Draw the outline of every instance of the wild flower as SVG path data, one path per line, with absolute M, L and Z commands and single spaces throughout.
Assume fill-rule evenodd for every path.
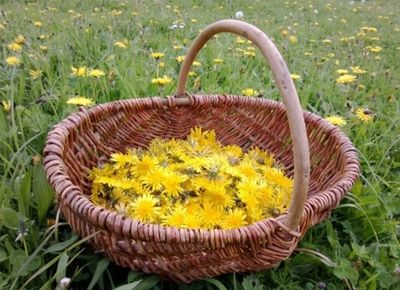
M 181 228 L 230 229 L 238 228 L 285 211 L 289 203 L 293 182 L 282 170 L 272 167 L 275 163 L 271 155 L 255 147 L 246 152 L 236 145 L 224 146 L 218 142 L 215 131 L 204 131 L 200 128 L 193 128 L 185 140 L 154 138 L 145 150 L 133 149 L 125 153 L 113 153 L 110 162 L 94 169 L 88 175 L 93 184 L 91 199 L 94 203 L 117 211 L 122 214 L 146 223 L 154 223 Z
M 22 45 L 19 44 L 15 42 L 13 42 L 9 44 L 8 43 L 7 48 L 12 51 L 19 52 L 22 50 Z
M 165 76 L 161 77 L 153 78 L 151 82 L 152 84 L 156 84 L 160 86 L 164 86 L 169 83 L 173 81 L 172 80 L 171 78 L 167 76 Z
M 66 103 L 69 104 L 81 106 L 90 106 L 94 104 L 94 101 L 91 99 L 81 96 L 74 96 L 76 97 L 69 98 Z
M 358 119 L 364 123 L 369 123 L 373 121 L 374 116 L 372 112 L 369 109 L 365 108 L 358 108 L 355 113 Z
M 242 94 L 245 96 L 255 96 L 259 93 L 257 91 L 251 88 L 247 88 L 242 90 Z
M 98 69 L 91 69 L 87 74 L 88 76 L 96 78 L 101 78 L 99 77 L 105 76 L 105 74 L 102 70 Z
M 19 58 L 15 56 L 9 56 L 11 57 L 7 57 L 6 60 L 7 65 L 12 66 L 17 66 L 21 64 L 21 62 L 20 58 Z
M 157 60 L 158 60 L 163 57 L 165 56 L 165 54 L 161 52 L 153 52 L 152 54 L 151 52 L 151 57 Z
M 39 79 L 37 78 L 41 77 L 42 73 L 42 70 L 37 70 L 31 69 L 29 72 L 31 78 L 34 80 Z
M 356 76 L 348 74 L 342 74 L 344 75 L 340 75 L 336 80 L 336 83 L 339 84 L 349 84 L 354 82 L 357 78 Z
M 301 76 L 297 74 L 290 74 L 290 75 L 293 81 L 294 79 L 294 81 L 297 80 L 301 79 Z
M 88 72 L 87 68 L 85 67 L 87 66 L 79 67 L 77 68 L 72 66 L 71 69 L 71 75 L 77 77 L 86 77 Z
M 219 58 L 215 58 L 214 60 L 213 58 L 213 63 L 216 64 L 222 64 L 223 63 L 223 59 Z
M 342 126 L 347 124 L 346 120 L 342 117 L 337 115 L 332 115 L 325 118 L 325 120 L 326 120 L 333 125 L 338 126 Z

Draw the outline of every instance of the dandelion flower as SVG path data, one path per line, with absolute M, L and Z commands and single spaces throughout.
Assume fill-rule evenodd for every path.
M 160 52 L 153 52 L 152 54 L 151 52 L 151 57 L 157 60 L 165 56 L 165 54 Z
M 239 44 L 244 44 L 245 42 L 245 40 L 243 38 L 239 37 L 236 38 L 236 43 Z
M 297 80 L 301 79 L 301 76 L 297 74 L 290 74 L 290 75 L 292 79 L 293 80 Z
M 21 60 L 17 57 L 15 56 L 11 56 L 6 58 L 6 63 L 10 66 L 17 66 L 21 64 Z
M 38 21 L 34 21 L 34 26 L 37 27 L 42 27 L 42 22 Z
M 16 52 L 20 52 L 22 50 L 22 46 L 19 44 L 15 42 L 13 42 L 7 45 L 7 47 L 8 49 Z
M 40 45 L 39 48 L 43 51 L 45 52 L 48 51 L 48 46 L 46 46 Z
M 167 76 L 162 76 L 164 77 L 153 78 L 151 82 L 152 84 L 156 84 L 160 86 L 164 86 L 169 83 L 172 82 L 172 79 Z
M 333 41 L 329 39 L 326 39 L 322 40 L 322 43 L 327 44 L 331 44 L 332 42 Z
M 335 72 L 340 75 L 348 74 L 350 72 L 348 70 L 344 69 L 339 69 Z
M 293 44 L 297 44 L 298 40 L 296 36 L 292 35 L 289 37 L 289 42 Z
M 363 69 L 362 69 L 358 66 L 350 66 L 351 69 L 354 74 L 363 74 L 367 73 L 367 71 Z
M 245 56 L 251 57 L 255 57 L 256 53 L 252 51 L 246 51 L 242 54 Z
M 129 211 L 132 215 L 135 218 L 143 222 L 153 222 L 157 219 L 159 212 L 160 208 L 158 206 L 157 208 L 158 199 L 148 194 L 144 194 L 146 195 L 140 196 L 133 202 L 129 205 Z
M 162 219 L 162 224 L 167 226 L 180 227 L 184 226 L 187 214 L 186 209 L 183 207 L 178 205 L 173 208 L 170 213 L 163 216 Z
M 340 116 L 334 115 L 330 116 L 329 116 L 324 119 L 326 120 L 333 125 L 337 126 L 341 126 L 346 125 L 346 122 L 344 118 Z
M 78 77 L 83 77 L 87 76 L 87 70 L 86 66 L 82 66 L 84 67 L 77 67 L 79 68 L 71 67 L 71 75 Z
M 11 101 L 9 100 L 5 101 L 1 101 L 1 103 L 5 112 L 8 113 L 11 111 Z
M 213 58 L 213 62 L 216 64 L 222 64 L 223 62 L 223 60 L 219 58 L 215 58 L 214 60 Z
M 176 57 L 177 62 L 179 63 L 183 62 L 183 61 L 185 58 L 185 56 L 183 55 Z
M 369 46 L 366 48 L 370 49 L 368 50 L 374 53 L 380 53 L 378 52 L 382 51 L 382 47 L 378 46 Z
M 192 65 L 194 66 L 198 66 L 196 67 L 201 66 L 201 62 L 197 61 L 193 61 Z
M 29 72 L 30 75 L 33 80 L 35 80 L 39 78 L 40 76 L 41 78 L 42 72 L 41 70 L 35 70 L 31 69 Z
M 237 208 L 229 211 L 222 221 L 222 227 L 225 229 L 233 229 L 241 227 L 246 225 L 246 214 L 244 210 L 242 209 Z
M 26 40 L 24 36 L 21 34 L 20 34 L 16 37 L 15 37 L 14 41 L 18 44 L 22 45 L 25 44 Z
M 235 14 L 235 18 L 238 19 L 242 19 L 244 17 L 244 13 L 241 11 L 237 11 Z
M 245 96 L 255 96 L 259 93 L 257 91 L 251 88 L 247 88 L 247 89 L 242 90 L 242 94 Z
M 349 84 L 355 81 L 357 77 L 353 75 L 347 74 L 345 74 L 340 76 L 336 79 L 336 83 L 339 84 Z
M 358 119 L 361 121 L 365 123 L 369 123 L 373 121 L 373 114 L 369 109 L 363 108 L 358 108 L 355 113 Z
M 118 47 L 119 48 L 126 49 L 127 47 L 127 46 L 124 42 L 120 41 L 116 41 L 115 43 L 114 41 L 114 46 Z
M 77 96 L 68 99 L 67 104 L 69 104 L 81 106 L 90 106 L 94 104 L 94 101 L 91 99 L 81 96 Z
M 99 78 L 105 75 L 105 74 L 102 70 L 98 69 L 91 69 L 88 74 L 88 76 L 94 77 L 95 78 Z

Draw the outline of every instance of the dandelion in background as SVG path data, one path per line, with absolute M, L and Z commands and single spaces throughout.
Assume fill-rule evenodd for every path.
M 373 112 L 366 108 L 358 108 L 355 113 L 358 119 L 364 123 L 369 123 L 373 121 L 373 116 L 374 118 Z
M 42 71 L 38 69 L 38 70 L 31 69 L 29 72 L 30 76 L 33 80 L 35 80 L 42 76 Z
M 125 49 L 127 48 L 127 44 L 122 41 L 115 41 L 114 44 L 114 46 L 118 48 Z
M 7 57 L 6 60 L 7 65 L 12 66 L 17 66 L 21 64 L 21 60 L 18 57 L 14 56 L 9 56 L 11 57 Z
M 289 37 L 289 42 L 292 44 L 297 44 L 298 42 L 298 40 L 296 36 L 292 35 Z
M 91 99 L 87 98 L 83 96 L 74 96 L 76 97 L 69 98 L 66 103 L 68 104 L 80 106 L 90 106 L 94 104 L 94 101 Z
M 222 64 L 223 62 L 223 60 L 219 58 L 215 58 L 214 60 L 213 58 L 213 63 L 216 64 Z
M 324 119 L 326 120 L 333 125 L 338 126 L 343 126 L 347 124 L 346 120 L 342 117 L 337 115 L 331 115 L 333 116 L 329 116 Z
M 86 77 L 87 75 L 87 70 L 86 66 L 80 67 L 77 68 L 72 66 L 71 69 L 71 75 L 77 77 Z
M 247 89 L 242 90 L 242 94 L 245 96 L 255 96 L 259 93 L 257 91 L 251 88 L 247 88 Z
M 371 52 L 376 53 L 380 53 L 378 52 L 382 51 L 382 47 L 378 46 L 367 46 L 366 49 L 367 49 Z
M 201 66 L 201 62 L 197 61 L 193 61 L 192 65 L 197 67 Z
M 18 44 L 22 45 L 25 44 L 26 40 L 24 36 L 21 34 L 20 34 L 16 37 L 15 37 L 14 41 Z
M 10 50 L 16 52 L 20 52 L 22 50 L 22 46 L 19 44 L 15 42 L 13 42 L 9 44 L 8 43 L 7 48 Z
M 39 28 L 42 27 L 42 22 L 38 21 L 34 21 L 34 26 Z
M 185 56 L 183 55 L 176 57 L 177 62 L 179 63 L 183 62 L 183 61 L 185 58 Z
M 151 57 L 157 60 L 158 60 L 165 56 L 165 54 L 160 52 L 153 52 L 152 54 L 151 52 Z
M 172 79 L 167 76 L 165 76 L 161 77 L 153 78 L 151 82 L 152 84 L 156 84 L 160 86 L 164 86 L 169 83 L 172 82 Z
M 348 74 L 350 72 L 346 69 L 338 69 L 336 72 L 337 74 L 342 75 Z
M 336 83 L 339 84 L 344 84 L 346 85 L 354 82 L 357 78 L 355 75 L 345 74 L 340 76 L 336 79 Z
M 294 80 L 295 81 L 301 79 L 301 76 L 297 74 L 290 74 L 290 75 L 293 81 Z
M 358 66 L 350 66 L 350 67 L 352 71 L 352 73 L 357 74 L 363 74 L 367 73 L 367 71 L 363 69 L 362 69 Z
M 2 104 L 3 110 L 7 113 L 9 113 L 11 110 L 11 102 L 10 100 L 4 101 L 5 100 L 1 101 L 1 106 Z
M 245 14 L 241 11 L 237 11 L 235 14 L 235 18 L 241 20 L 239 19 L 243 19 L 244 15 Z
M 93 69 L 88 72 L 88 76 L 96 78 L 101 78 L 99 77 L 105 76 L 105 74 L 102 70 L 98 69 Z

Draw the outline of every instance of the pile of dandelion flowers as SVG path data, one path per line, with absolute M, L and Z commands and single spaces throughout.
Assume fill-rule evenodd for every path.
M 182 228 L 225 229 L 238 228 L 284 212 L 287 208 L 291 197 L 292 179 L 286 177 L 271 155 L 257 148 L 253 148 L 246 152 L 236 145 L 224 146 L 218 142 L 214 131 L 204 131 L 200 128 L 193 128 L 186 140 L 170 139 L 166 140 L 158 138 L 153 139 L 146 149 L 132 149 L 125 153 L 113 153 L 109 162 L 91 170 L 89 177 L 93 185 L 90 199 L 94 203 L 146 223 L 152 223 Z

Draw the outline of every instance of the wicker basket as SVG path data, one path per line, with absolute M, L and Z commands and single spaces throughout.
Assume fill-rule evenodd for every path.
M 44 151 L 47 176 L 57 194 L 59 207 L 74 231 L 83 237 L 99 232 L 90 241 L 91 245 L 119 265 L 158 274 L 167 279 L 185 282 L 230 272 L 245 272 L 271 268 L 281 261 L 289 257 L 308 229 L 328 216 L 352 186 L 359 173 L 359 164 L 355 149 L 349 140 L 339 129 L 313 113 L 302 111 L 294 85 L 284 61 L 274 45 L 264 33 L 252 25 L 237 20 L 222 20 L 211 25 L 202 31 L 189 50 L 180 73 L 176 95 L 168 98 L 157 97 L 117 101 L 101 105 L 74 113 L 54 127 L 49 134 Z M 242 228 L 227 230 L 181 229 L 153 224 L 145 224 L 95 205 L 88 199 L 92 186 L 87 177 L 87 171 L 108 159 L 112 153 L 124 151 L 128 148 L 146 146 L 155 137 L 184 138 L 195 125 L 207 130 L 213 129 L 222 144 L 236 144 L 246 150 L 253 146 L 257 146 L 272 153 L 286 167 L 288 176 L 294 176 L 294 188 L 290 207 L 287 213 L 275 218 L 266 219 Z M 220 32 L 235 33 L 252 41 L 260 50 L 270 65 L 285 104 L 271 100 L 228 95 L 188 95 L 184 93 L 188 73 L 195 56 L 208 39 Z

